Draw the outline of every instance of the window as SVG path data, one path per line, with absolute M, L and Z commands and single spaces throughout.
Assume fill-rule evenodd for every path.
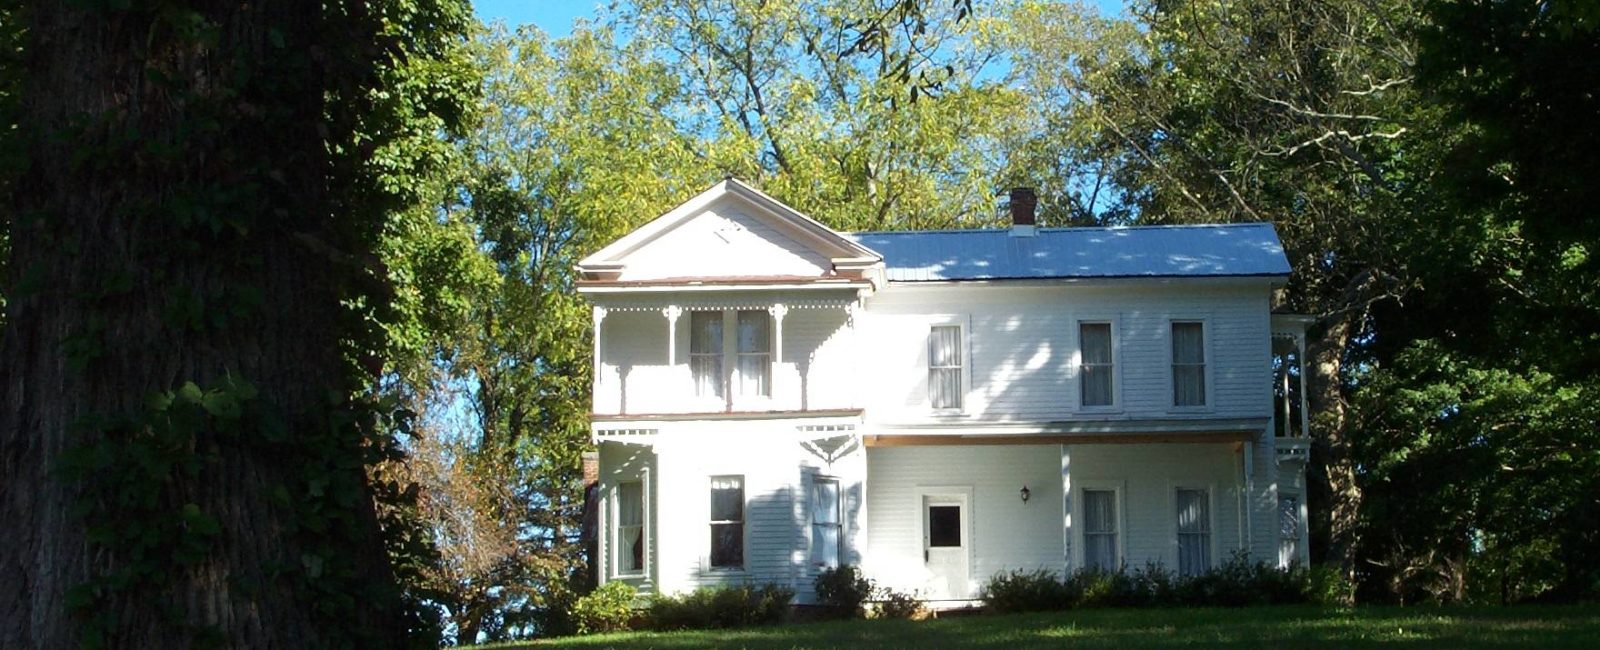
M 1085 407 L 1112 406 L 1114 398 L 1113 389 L 1113 368 L 1111 324 L 1107 323 L 1081 323 L 1079 335 L 1080 354 L 1081 399 L 1080 404 Z
M 770 396 L 771 349 L 770 316 L 766 311 L 742 310 L 737 312 L 737 347 L 738 395 L 745 396 Z
M 1178 571 L 1181 576 L 1192 576 L 1204 573 L 1210 569 L 1210 519 L 1208 491 L 1203 489 L 1187 489 L 1181 488 L 1176 490 L 1178 559 Z
M 617 560 L 618 574 L 635 574 L 644 572 L 646 548 L 644 533 L 644 506 L 643 485 L 641 481 L 624 482 L 618 485 L 617 548 Z
M 690 342 L 690 362 L 696 396 L 724 398 L 723 383 L 723 314 L 719 311 L 693 311 L 690 318 L 691 333 Z
M 1281 566 L 1291 566 L 1299 561 L 1300 506 L 1298 497 L 1292 496 L 1280 496 L 1279 502 L 1280 536 L 1279 550 Z
M 828 567 L 837 567 L 839 563 L 842 527 L 839 506 L 839 484 L 837 480 L 818 478 L 813 480 L 811 488 L 812 543 L 811 552 L 813 564 Z
M 1084 550 L 1086 567 L 1109 571 L 1114 571 L 1120 568 L 1118 563 L 1116 509 L 1116 492 L 1112 490 L 1083 490 L 1084 514 Z
M 961 327 L 952 325 L 931 327 L 928 342 L 929 378 L 929 402 L 934 409 L 962 409 L 963 388 L 962 367 Z
M 962 547 L 961 518 L 961 505 L 929 505 L 928 510 L 929 546 L 936 548 Z
M 1206 405 L 1205 362 L 1203 324 L 1199 322 L 1172 322 L 1172 368 L 1174 399 L 1174 405 L 1179 407 L 1202 406 Z
M 744 565 L 744 518 L 744 489 L 742 476 L 721 476 L 711 478 L 711 508 L 710 535 L 711 543 L 710 564 L 713 569 L 741 569 Z

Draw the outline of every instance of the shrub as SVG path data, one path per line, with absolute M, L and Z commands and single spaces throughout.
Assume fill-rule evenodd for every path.
M 1341 593 L 1342 582 L 1324 570 L 1282 569 L 1263 563 L 1252 563 L 1242 554 L 1236 554 L 1229 562 L 1200 575 L 1184 577 L 1175 574 L 1161 565 L 1153 563 L 1132 572 L 1125 570 L 1080 569 L 1059 580 L 1056 573 L 1041 569 L 1031 572 L 1015 571 L 997 574 L 985 585 L 982 596 L 992 612 L 1014 612 L 1096 607 L 1200 606 L 1242 606 L 1334 601 Z
M 699 589 L 681 596 L 660 596 L 653 598 L 647 612 L 649 624 L 653 629 L 664 630 L 730 628 L 781 623 L 786 617 L 794 592 L 786 587 L 768 584 L 758 587 L 748 585 Z
M 612 581 L 577 599 L 571 610 L 576 629 L 579 634 L 587 634 L 611 632 L 625 630 L 634 615 L 633 606 L 637 593 L 633 587 L 623 582 Z
M 1052 610 L 1070 608 L 1074 603 L 1065 586 L 1055 572 L 1040 569 L 1030 572 L 1016 570 L 996 574 L 984 586 L 981 597 L 992 612 L 1003 613 Z
M 924 603 L 914 595 L 890 589 L 883 589 L 879 594 L 878 614 L 880 618 L 895 619 L 910 619 L 915 618 L 924 611 Z
M 819 605 L 830 608 L 836 616 L 847 618 L 856 618 L 864 615 L 863 604 L 872 597 L 875 590 L 874 583 L 863 575 L 859 569 L 850 565 L 843 565 L 823 571 L 814 581 L 814 587 Z

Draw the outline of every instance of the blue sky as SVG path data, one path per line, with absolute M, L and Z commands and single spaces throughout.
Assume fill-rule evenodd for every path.
M 482 20 L 489 21 L 501 19 L 511 26 L 533 23 L 552 36 L 559 37 L 570 33 L 573 20 L 582 17 L 592 17 L 597 15 L 606 0 L 474 0 L 475 11 Z M 1123 0 L 1093 0 L 1104 11 L 1120 11 Z

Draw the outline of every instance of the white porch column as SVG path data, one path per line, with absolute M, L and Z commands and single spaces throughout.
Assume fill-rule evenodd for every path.
M 1252 552 L 1253 548 L 1253 533 L 1254 477 L 1254 464 L 1255 442 L 1247 441 L 1242 444 L 1243 488 L 1244 497 L 1240 515 L 1240 519 L 1243 524 L 1244 532 L 1242 543 L 1247 553 Z
M 1073 569 L 1073 548 L 1072 539 L 1073 535 L 1072 506 L 1073 498 L 1071 482 L 1071 447 L 1064 444 L 1060 446 L 1061 477 L 1063 490 L 1062 517 L 1062 525 L 1064 560 L 1063 576 L 1070 574 Z
M 667 357 L 669 369 L 676 365 L 675 353 L 676 347 L 676 325 L 683 311 L 679 305 L 670 305 L 662 309 L 662 314 L 666 318 L 668 325 L 667 352 Z
M 593 366 L 595 394 L 599 393 L 603 383 L 602 324 L 607 314 L 607 308 L 600 306 L 594 306 L 592 316 L 593 321 L 594 351 Z
M 784 382 L 780 381 L 784 374 L 779 370 L 782 366 L 783 352 L 783 322 L 788 310 L 787 306 L 782 303 L 777 303 L 767 308 L 773 323 L 773 357 L 771 363 L 771 383 L 770 390 L 772 398 L 780 404 L 787 396 L 782 389 Z
M 850 407 L 855 408 L 861 406 L 860 397 L 863 388 L 861 384 L 863 374 L 862 361 L 862 348 L 860 331 L 863 314 L 862 297 L 858 294 L 856 299 L 846 305 L 847 319 L 850 328 L 851 368 L 851 396 Z

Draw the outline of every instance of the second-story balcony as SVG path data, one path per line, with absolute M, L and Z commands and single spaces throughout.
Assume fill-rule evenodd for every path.
M 855 289 L 821 287 L 801 293 L 742 292 L 665 294 L 645 299 L 598 301 L 594 310 L 596 331 L 594 413 L 603 416 L 629 416 L 790 412 L 826 412 L 855 407 L 856 317 L 860 305 Z

